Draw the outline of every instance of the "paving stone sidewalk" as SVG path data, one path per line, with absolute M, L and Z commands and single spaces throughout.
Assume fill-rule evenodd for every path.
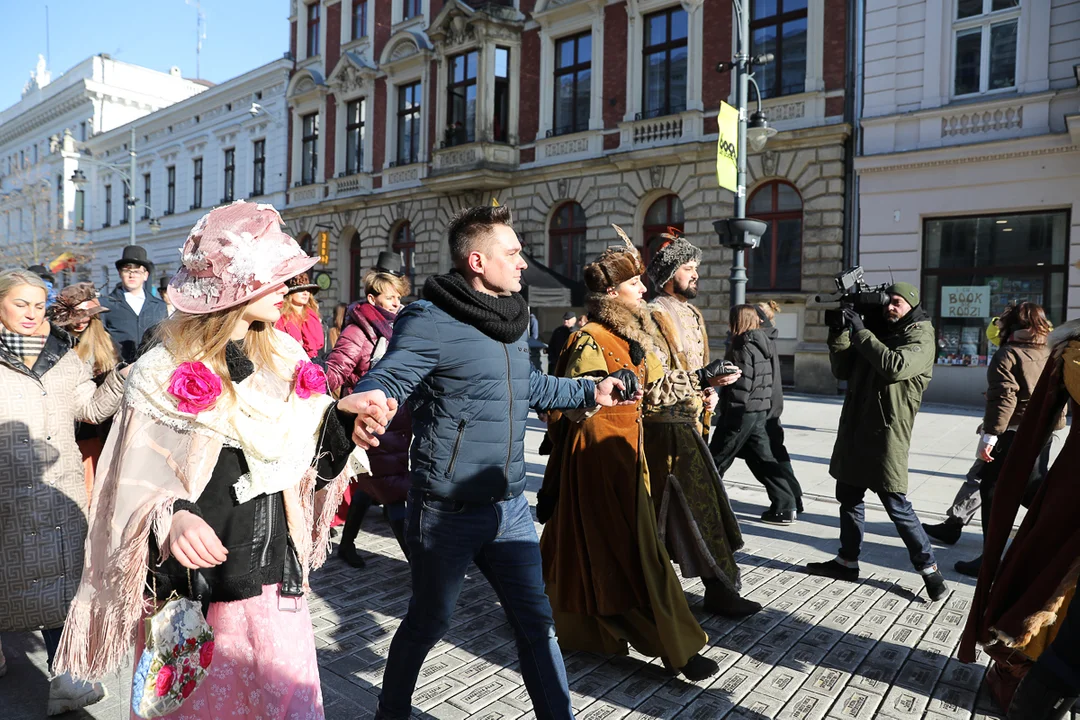
M 954 560 L 975 557 L 980 545 L 978 531 L 969 529 L 955 548 L 934 548 L 952 589 L 946 599 L 930 604 L 891 523 L 879 505 L 868 503 L 861 583 L 847 583 L 808 576 L 800 569 L 805 562 L 827 559 L 836 552 L 838 532 L 836 505 L 824 491 L 809 494 L 800 522 L 790 527 L 765 526 L 756 519 L 768 501 L 760 485 L 741 477 L 729 477 L 729 493 L 747 543 L 738 556 L 745 594 L 767 606 L 761 613 L 737 623 L 702 611 L 703 586 L 696 580 L 683 580 L 689 602 L 710 638 L 705 653 L 721 666 L 720 675 L 694 684 L 667 674 L 658 661 L 634 654 L 620 659 L 568 652 L 566 662 L 576 714 L 589 720 L 655 718 L 818 720 L 861 720 L 865 718 L 963 720 L 1001 717 L 981 684 L 986 662 L 965 666 L 954 658 L 975 583 L 950 571 Z M 391 638 L 406 610 L 411 591 L 408 567 L 386 523 L 373 508 L 357 543 L 368 568 L 356 571 L 333 557 L 312 579 L 311 611 L 315 629 L 327 719 L 340 720 L 372 717 Z M 505 720 L 534 718 L 518 667 L 512 633 L 493 591 L 478 571 L 467 578 L 449 634 L 433 650 L 421 672 L 414 703 L 420 718 Z M 0 720 L 42 717 L 47 691 L 44 651 L 39 635 L 3 634 L 10 672 L 0 682 Z M 822 477 L 832 445 L 827 429 L 839 407 L 797 400 L 793 419 L 820 436 L 798 438 L 797 471 L 806 486 L 829 487 Z M 101 704 L 65 718 L 128 718 L 129 670 L 106 679 L 111 696 Z M 545 460 L 534 453 L 542 435 L 536 424 L 529 430 L 529 500 L 534 503 Z M 955 465 L 965 452 L 936 447 L 928 433 L 917 451 Z M 930 426 L 968 425 L 971 415 L 943 410 Z M 949 497 L 962 478 L 943 472 L 935 494 Z

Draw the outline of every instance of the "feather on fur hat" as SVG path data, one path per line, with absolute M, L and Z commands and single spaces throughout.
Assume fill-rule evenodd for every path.
M 594 261 L 584 268 L 584 278 L 588 291 L 601 293 L 637 276 L 644 274 L 645 270 L 640 253 L 620 226 L 612 224 L 612 226 L 623 241 L 623 245 L 609 247 Z
M 654 287 L 658 289 L 663 288 L 671 279 L 680 267 L 689 262 L 700 262 L 702 255 L 701 249 L 691 244 L 683 237 L 677 234 L 673 228 L 669 228 L 669 232 L 659 235 L 666 241 L 653 255 L 647 269 L 648 275 L 652 282 Z

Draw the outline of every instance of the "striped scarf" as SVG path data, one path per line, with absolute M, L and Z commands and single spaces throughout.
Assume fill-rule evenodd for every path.
M 5 328 L 0 327 L 0 342 L 12 353 L 21 359 L 35 358 L 40 355 L 49 336 L 28 336 L 11 332 Z

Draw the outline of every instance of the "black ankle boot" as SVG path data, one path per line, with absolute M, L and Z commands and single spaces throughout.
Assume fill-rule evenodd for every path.
M 1009 708 L 1006 720 L 1062 720 L 1067 717 L 1073 705 L 1077 700 L 1076 694 L 1063 689 L 1061 681 L 1039 663 L 1035 663 L 1022 680 L 1016 690 Z
M 406 559 L 409 559 L 410 552 L 406 541 L 405 530 L 405 518 L 401 518 L 388 521 L 392 531 Z
M 758 612 L 763 608 L 760 604 L 743 598 L 732 588 L 720 580 L 716 579 L 703 579 L 705 590 L 703 608 L 709 612 L 732 618 L 739 618 L 748 616 Z
M 685 665 L 677 670 L 691 682 L 697 682 L 716 675 L 719 671 L 719 666 L 715 661 L 695 653 L 688 661 Z M 665 665 L 670 666 L 665 660 Z
M 962 523 L 949 520 L 943 523 L 932 525 L 923 524 L 923 529 L 929 537 L 942 543 L 949 545 L 953 545 L 960 539 L 963 529 Z
M 372 502 L 371 497 L 360 490 L 356 489 L 351 500 L 338 551 L 338 556 L 345 562 L 351 566 L 360 569 L 365 567 L 366 563 L 356 550 L 355 541 L 360 529 L 365 515 Z

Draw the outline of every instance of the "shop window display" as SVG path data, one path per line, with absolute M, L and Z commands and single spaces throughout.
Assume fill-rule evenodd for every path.
M 932 318 L 937 334 L 937 363 L 949 365 L 985 366 L 997 348 L 986 336 L 986 328 L 1008 305 L 1028 301 L 1042 305 L 1052 323 L 1063 323 L 1065 312 L 1068 232 L 1069 223 L 1068 212 L 1022 213 L 1004 215 L 926 219 L 924 226 L 924 250 L 922 288 L 925 308 Z

